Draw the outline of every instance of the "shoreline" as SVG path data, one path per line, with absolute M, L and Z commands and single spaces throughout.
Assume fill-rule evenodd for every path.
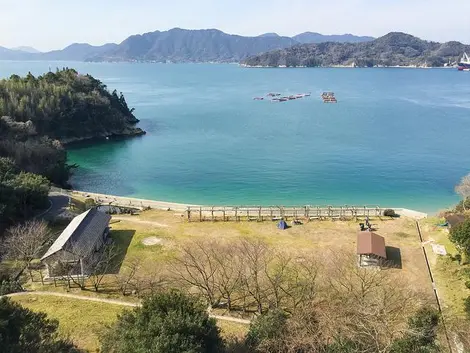
M 187 211 L 188 207 L 199 207 L 203 208 L 212 207 L 235 207 L 238 205 L 202 205 L 186 203 L 169 202 L 158 200 L 152 200 L 104 194 L 75 190 L 66 190 L 60 189 L 60 192 L 70 196 L 77 195 L 83 197 L 92 198 L 99 202 L 108 203 L 123 207 L 129 207 L 140 208 L 149 207 L 153 209 L 162 210 L 183 212 Z M 418 219 L 426 218 L 430 215 L 427 213 L 402 207 L 381 207 L 387 209 L 389 208 L 394 210 L 399 214 L 409 218 Z M 248 205 L 245 207 L 262 207 L 258 205 Z M 331 206 L 334 207 L 344 207 L 344 205 Z M 296 207 L 304 207 L 307 205 L 297 206 Z M 360 206 L 354 206 L 357 207 L 363 207 L 364 205 Z

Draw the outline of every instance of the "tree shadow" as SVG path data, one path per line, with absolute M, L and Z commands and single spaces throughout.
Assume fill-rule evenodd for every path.
M 402 269 L 402 262 L 401 251 L 400 249 L 396 247 L 386 246 L 386 251 L 387 259 L 383 267 L 388 268 Z
M 113 241 L 113 244 L 117 247 L 118 251 L 117 256 L 113 260 L 114 263 L 109 272 L 109 274 L 117 274 L 119 273 L 131 242 L 133 237 L 137 231 L 134 230 L 111 230 L 110 236 Z

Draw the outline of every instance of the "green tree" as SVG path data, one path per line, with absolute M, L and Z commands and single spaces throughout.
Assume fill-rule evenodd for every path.
M 35 313 L 13 302 L 9 298 L 0 298 L 0 351 L 3 353 L 20 353 L 24 352 L 31 353 L 66 353 L 79 352 L 72 343 L 67 340 L 60 339 L 57 332 L 58 328 L 58 320 L 48 319 L 46 314 L 42 313 Z
M 177 353 L 181 352 L 188 353 L 215 353 L 223 351 L 223 342 L 214 319 L 210 318 L 207 312 L 200 302 L 180 292 L 173 291 L 156 294 L 144 300 L 142 306 L 132 311 L 127 311 L 120 315 L 116 323 L 108 329 L 102 338 L 102 353 Z
M 268 312 L 257 317 L 251 324 L 246 338 L 246 342 L 249 347 L 259 352 L 283 351 L 283 342 L 287 333 L 287 324 L 288 316 L 283 310 L 275 309 Z
M 463 222 L 458 224 L 451 228 L 450 235 L 450 239 L 456 246 L 460 251 L 464 253 L 467 257 L 470 256 L 470 219 L 468 219 Z

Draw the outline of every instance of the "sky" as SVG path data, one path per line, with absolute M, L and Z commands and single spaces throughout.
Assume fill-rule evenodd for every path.
M 335 0 L 329 1 L 305 0 L 114 0 L 0 0 L 0 47 L 31 46 L 43 51 L 61 49 L 72 43 L 87 43 L 98 45 L 111 42 L 120 43 L 130 35 L 169 29 L 176 27 L 192 29 L 216 28 L 228 33 L 253 36 L 268 32 L 290 36 L 307 31 L 329 34 L 352 33 L 358 35 L 380 36 L 392 31 L 406 32 L 427 40 L 440 41 L 458 40 L 470 45 L 470 0 Z

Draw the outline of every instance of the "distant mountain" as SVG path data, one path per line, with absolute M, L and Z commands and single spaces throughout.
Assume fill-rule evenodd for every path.
M 52 51 L 38 55 L 38 59 L 43 60 L 53 60 L 76 61 L 84 61 L 91 56 L 98 55 L 114 49 L 119 45 L 111 43 L 100 46 L 93 46 L 89 44 L 83 43 L 74 43 L 61 50 Z
M 371 41 L 375 39 L 374 37 L 366 36 L 356 36 L 351 34 L 335 35 L 324 35 L 319 33 L 313 32 L 305 32 L 292 37 L 292 38 L 298 42 L 303 44 L 312 43 L 334 42 L 345 43 L 355 43 Z
M 289 47 L 298 43 L 291 38 L 276 36 L 248 37 L 227 34 L 216 29 L 198 30 L 188 30 L 176 28 L 171 30 L 162 32 L 158 31 L 148 33 L 141 35 L 133 35 L 111 50 L 91 56 L 87 59 L 93 61 L 144 61 L 167 62 L 238 62 L 252 55 L 276 49 Z
M 438 43 L 425 41 L 408 34 L 397 32 L 393 32 L 372 41 L 357 43 L 335 43 L 331 42 L 316 44 L 307 44 L 297 45 L 284 49 L 276 50 L 251 57 L 242 63 L 247 66 L 277 67 L 281 66 L 294 67 L 304 66 L 308 67 L 323 66 L 357 66 L 362 67 L 385 66 L 412 66 L 441 67 L 448 63 L 453 63 L 457 61 L 464 51 L 469 52 L 470 46 L 457 42 Z
M 257 37 L 281 37 L 276 33 L 264 33 L 266 34 L 262 34 Z
M 377 39 L 355 36 L 350 34 L 338 35 L 323 35 L 312 32 L 305 32 L 292 38 L 281 36 L 275 33 L 266 33 L 256 37 L 247 37 L 228 34 L 216 29 L 190 30 L 176 28 L 168 31 L 157 31 L 129 37 L 119 44 L 111 43 L 99 46 L 81 43 L 72 44 L 63 49 L 42 53 L 32 53 L 0 47 L 0 60 L 121 61 L 174 62 L 243 62 L 249 66 L 320 66 L 343 65 L 370 66 L 418 65 L 439 66 L 456 61 L 464 51 L 470 52 L 470 48 L 458 42 L 438 43 L 428 42 L 404 33 L 392 33 Z
M 26 46 L 19 46 L 21 47 L 11 48 L 11 50 L 24 52 L 27 53 L 40 53 L 42 52 L 32 47 Z
M 28 60 L 31 54 L 26 52 L 8 49 L 9 48 L 0 47 L 0 60 Z

